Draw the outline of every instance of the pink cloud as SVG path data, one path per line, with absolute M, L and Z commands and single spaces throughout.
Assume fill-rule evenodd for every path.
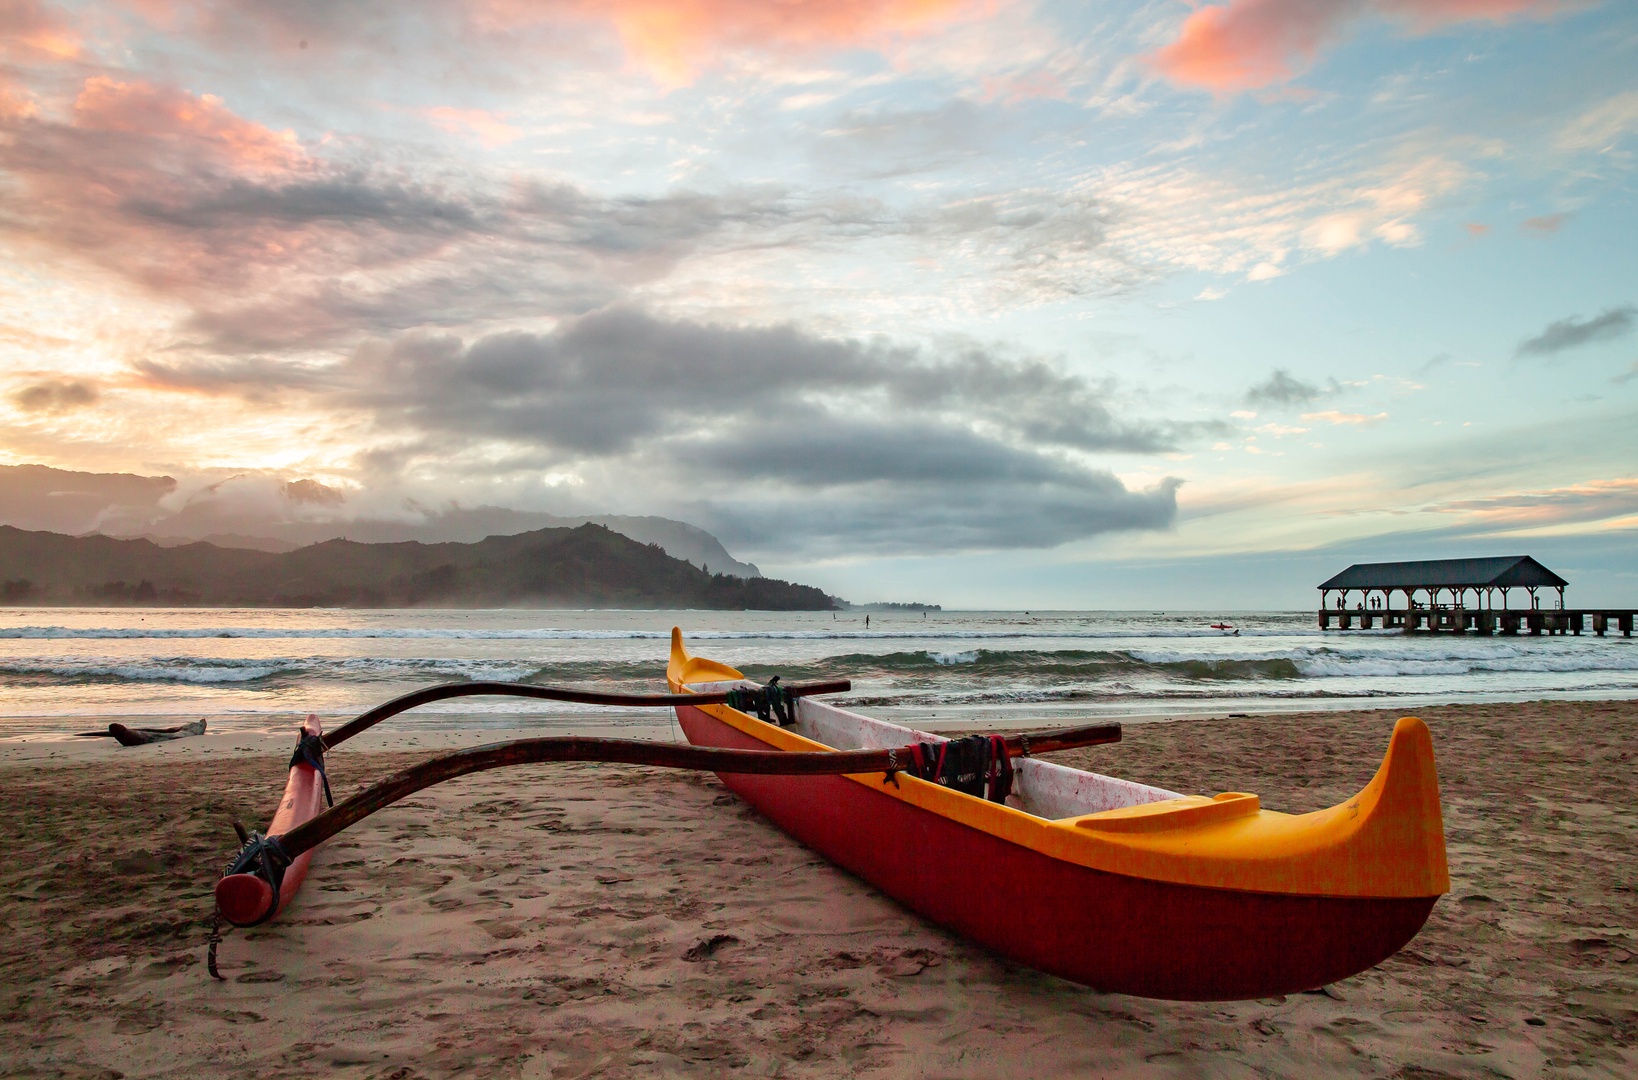
M 1544 17 L 1561 8 L 1560 0 L 1230 0 L 1226 4 L 1200 7 L 1185 20 L 1176 39 L 1148 57 L 1152 64 L 1175 83 L 1228 94 L 1284 83 L 1308 68 L 1322 50 L 1341 39 L 1355 22 L 1371 14 L 1407 24 L 1412 33 L 1425 33 L 1451 24 L 1480 20 L 1500 22 L 1524 13 Z
M 439 106 L 423 110 L 423 114 L 437 127 L 453 134 L 472 134 L 486 147 L 500 146 L 514 141 L 523 134 L 519 129 L 505 122 L 501 115 L 481 109 L 464 109 L 447 106 Z
M 88 79 L 74 105 L 74 125 L 81 130 L 144 136 L 161 141 L 186 141 L 228 165 L 259 170 L 283 170 L 297 168 L 306 158 L 293 131 L 276 132 L 260 124 L 238 117 L 217 97 L 208 94 L 196 96 L 178 88 L 156 86 L 140 81 L 124 83 L 102 75 Z
M 316 243 L 301 231 L 247 215 L 233 203 L 315 175 L 319 167 L 293 135 L 236 115 L 219 97 L 141 81 L 95 76 L 85 80 L 66 113 L 36 109 L 0 110 L 0 168 L 16 185 L 4 229 L 38 245 L 84 256 L 162 293 L 208 293 L 255 276 L 260 268 L 294 258 L 296 249 Z
M 80 55 L 81 36 L 73 25 L 56 12 L 35 0 L 0 0 L 0 55 L 23 56 L 32 53 L 58 59 L 68 59 Z
M 786 56 L 852 49 L 882 49 L 949 25 L 986 17 L 1014 0 L 456 0 L 435 3 L 420 0 L 403 6 L 407 18 L 423 23 L 429 31 L 484 41 L 487 49 L 529 48 L 525 42 L 562 44 L 567 29 L 611 30 L 631 63 L 667 86 L 683 85 L 736 53 L 759 53 Z M 253 3 L 243 0 L 186 3 L 181 0 L 119 0 L 125 6 L 168 34 L 191 30 L 220 41 L 240 41 L 247 26 L 254 26 L 258 37 L 280 47 L 333 47 L 339 40 L 361 45 L 376 19 L 330 11 L 338 5 Z
M 0 74 L 0 122 L 26 119 L 37 115 L 38 107 L 25 89 Z
M 726 53 L 741 50 L 796 52 L 873 46 L 992 10 L 995 0 L 684 0 L 575 0 L 559 5 L 542 5 L 532 0 L 475 0 L 473 7 L 481 24 L 516 25 L 540 22 L 570 10 L 584 18 L 611 23 L 632 59 L 662 82 L 677 86 L 691 81 L 700 70 L 717 62 Z

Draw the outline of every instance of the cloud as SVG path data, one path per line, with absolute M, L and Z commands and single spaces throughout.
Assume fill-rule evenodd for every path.
M 438 106 L 421 110 L 429 121 L 442 130 L 458 134 L 473 134 L 483 146 L 490 148 L 505 145 L 518 139 L 522 134 L 521 130 L 505 121 L 503 117 L 484 109 L 466 109 L 448 106 Z
M 346 496 L 342 491 L 311 479 L 300 479 L 282 484 L 281 490 L 285 497 L 296 503 L 304 503 L 322 506 L 341 506 L 345 501 Z
M 420 175 L 376 162 L 315 153 L 290 134 L 241 118 L 214 96 L 100 76 L 86 80 L 67 119 L 21 117 L 0 120 L 0 170 L 9 174 L 17 197 L 0 202 L 0 231 L 35 247 L 84 259 L 193 310 L 182 331 L 195 343 L 230 352 L 346 345 L 368 334 L 390 334 L 408 327 L 575 314 L 602 306 L 669 272 L 678 260 L 703 248 L 732 246 L 752 230 L 763 247 L 778 247 L 780 229 L 849 228 L 846 212 L 796 206 L 772 188 L 602 198 L 565 183 L 495 179 L 438 161 L 422 167 Z
M 618 0 L 571 5 L 584 17 L 611 21 L 630 55 L 663 84 L 675 86 L 691 82 L 700 69 L 717 63 L 724 54 L 747 50 L 788 54 L 876 46 L 986 11 L 986 5 L 960 0 L 805 0 L 768 3 L 761 0 Z M 530 22 L 540 18 L 541 5 L 522 0 L 483 0 L 482 10 L 506 20 Z
M 1609 309 L 1590 319 L 1582 320 L 1572 317 L 1557 321 L 1549 325 L 1539 334 L 1521 342 L 1515 351 L 1515 357 L 1544 357 L 1589 344 L 1612 340 L 1623 336 L 1632 330 L 1638 309 L 1631 304 Z
M 100 399 L 100 393 L 95 383 L 77 379 L 46 379 L 20 388 L 10 395 L 10 399 L 19 409 L 30 412 L 58 413 L 95 404 Z
M 1563 150 L 1602 152 L 1608 150 L 1628 134 L 1638 130 L 1638 90 L 1630 90 L 1612 96 L 1590 107 L 1561 131 L 1555 141 Z
M 1255 385 L 1246 392 L 1245 399 L 1248 404 L 1278 406 L 1290 406 L 1306 404 L 1317 399 L 1322 392 L 1318 386 L 1302 382 L 1294 377 L 1286 369 L 1275 369 L 1264 382 Z
M 1548 235 L 1559 232 L 1569 215 L 1562 213 L 1554 213 L 1528 218 L 1521 222 L 1521 228 L 1526 231 L 1538 235 Z
M 1545 490 L 1514 492 L 1474 499 L 1454 500 L 1433 505 L 1431 509 L 1439 513 L 1470 515 L 1479 523 L 1494 529 L 1536 528 L 1607 521 L 1638 515 L 1638 477 L 1615 477 L 1584 482 Z
M 1095 195 L 1106 219 L 1105 254 L 1138 265 L 1177 267 L 1212 273 L 1242 275 L 1251 282 L 1271 279 L 1286 273 L 1303 258 L 1329 258 L 1376 243 L 1405 247 L 1421 242 L 1416 218 L 1444 204 L 1479 180 L 1477 172 L 1459 158 L 1464 151 L 1483 152 L 1458 140 L 1446 140 L 1438 151 L 1408 144 L 1385 160 L 1338 160 L 1285 184 L 1269 184 L 1264 177 L 1239 176 L 1232 170 L 1176 164 L 1111 167 L 1082 184 L 1087 196 Z
M 106 75 L 88 78 L 73 106 L 74 127 L 90 133 L 149 136 L 161 145 L 187 143 L 192 145 L 178 155 L 189 161 L 210 160 L 235 170 L 283 172 L 300 168 L 307 159 L 292 131 L 275 132 L 264 126 L 238 117 L 212 94 L 194 95 L 173 87 L 156 86 L 142 81 L 120 82 Z
M 0 57 L 26 60 L 43 57 L 54 60 L 67 60 L 80 56 L 82 43 L 81 36 L 75 27 L 56 10 L 35 0 L 8 0 L 0 5 Z
M 1476 20 L 1502 21 L 1519 14 L 1549 15 L 1561 6 L 1551 0 L 1231 0 L 1227 4 L 1198 7 L 1183 23 L 1176 39 L 1148 57 L 1152 65 L 1175 83 L 1227 95 L 1286 82 L 1308 69 L 1321 51 L 1345 38 L 1355 22 L 1372 15 L 1405 23 L 1413 33 L 1426 33 L 1450 24 Z
M 533 325 L 633 300 L 708 317 L 719 310 L 742 317 L 747 296 L 764 312 L 830 315 L 838 300 L 865 307 L 890 301 L 896 321 L 943 318 L 952 308 L 994 312 L 1127 291 L 1180 267 L 1263 279 L 1284 273 L 1300 256 L 1327 257 L 1364 245 L 1417 243 L 1416 217 L 1473 179 L 1465 166 L 1439 155 L 1312 168 L 1296 188 L 1176 166 L 1109 166 L 1060 184 L 974 190 L 940 184 L 793 189 L 767 184 L 610 195 L 540 173 L 496 169 L 466 148 L 397 155 L 385 141 L 309 137 L 238 114 L 223 98 L 129 77 L 83 78 L 70 106 L 0 120 L 0 166 L 16 197 L 0 202 L 0 232 L 39 253 L 91 264 L 181 308 L 172 346 L 234 354 L 343 349 L 419 327 L 479 332 L 498 325 Z M 992 151 L 991 141 L 1008 135 L 989 110 L 958 101 L 928 109 L 855 108 L 817 137 L 848 174 L 917 169 Z M 470 131 L 503 114 L 439 106 L 421 115 Z
M 1168 527 L 1175 514 L 1175 479 L 1135 492 L 1086 458 L 1091 453 L 1160 454 L 1205 429 L 1117 416 L 1109 403 L 1110 390 L 1043 360 L 1006 358 L 976 346 L 938 352 L 806 334 L 790 326 L 734 327 L 667 320 L 628 307 L 568 319 L 552 334 L 500 332 L 468 342 L 451 335 L 418 333 L 364 346 L 336 364 L 319 366 L 226 360 L 142 364 L 142 377 L 170 387 L 251 396 L 301 394 L 331 414 L 365 417 L 381 449 L 376 467 L 401 472 L 410 462 L 478 452 L 492 476 L 509 468 L 575 478 L 597 476 L 598 486 L 659 502 L 697 499 L 689 518 L 763 550 L 799 548 L 858 529 L 849 550 L 955 550 L 991 546 L 1050 546 L 1109 530 Z
M 1370 426 L 1386 421 L 1389 417 L 1387 411 L 1372 415 L 1342 412 L 1337 410 L 1325 410 L 1317 412 L 1302 414 L 1302 419 L 1317 422 L 1321 421 L 1337 426 Z

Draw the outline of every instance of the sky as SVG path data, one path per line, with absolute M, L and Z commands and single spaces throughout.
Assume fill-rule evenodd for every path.
M 1572 580 L 1572 604 L 1638 601 L 1638 7 L 1614 0 L 1267 0 L 1034 3 L 999 0 L 581 0 L 0 2 L 0 463 L 179 477 L 179 499 L 312 479 L 335 496 L 269 507 L 282 515 L 405 516 L 448 505 L 673 516 L 713 531 L 737 557 L 849 598 L 1008 608 L 1310 606 L 1317 582 L 1354 560 L 1532 553 Z

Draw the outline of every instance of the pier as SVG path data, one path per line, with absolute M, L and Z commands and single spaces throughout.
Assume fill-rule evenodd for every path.
M 1508 557 L 1369 564 L 1356 564 L 1317 587 L 1322 591 L 1318 620 L 1319 629 L 1398 629 L 1416 631 L 1519 635 L 1580 635 L 1589 628 L 1599 637 L 1614 633 L 1631 638 L 1638 610 L 1605 608 L 1570 609 L 1564 605 L 1567 581 L 1527 555 Z M 1543 607 L 1541 591 L 1549 589 L 1556 591 L 1553 606 Z M 1525 606 L 1512 607 L 1510 601 L 1520 594 Z M 1394 606 L 1395 594 L 1403 594 L 1404 606 Z
M 1319 629 L 1402 629 L 1408 631 L 1478 632 L 1482 634 L 1579 635 L 1590 626 L 1592 633 L 1599 637 L 1618 632 L 1624 637 L 1631 637 L 1637 612 L 1633 610 L 1577 609 L 1472 609 L 1453 607 L 1356 609 L 1319 609 L 1318 616 Z

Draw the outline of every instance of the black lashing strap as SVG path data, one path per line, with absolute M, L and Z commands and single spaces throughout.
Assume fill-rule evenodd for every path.
M 909 745 L 909 763 L 907 771 L 921 779 L 997 803 L 1003 803 L 1012 790 L 1014 771 L 1004 738 L 1000 736 L 973 735 L 940 743 L 913 743 Z
M 290 763 L 291 768 L 303 763 L 315 769 L 321 777 L 327 805 L 333 806 L 334 804 L 324 762 L 324 745 L 322 736 L 314 734 L 304 734 L 299 741 Z
M 270 920 L 279 908 L 280 890 L 285 872 L 293 861 L 280 844 L 277 836 L 264 836 L 255 831 L 250 831 L 248 840 L 227 867 L 223 875 L 251 874 L 262 878 L 272 889 L 272 900 L 265 913 L 253 923 L 241 925 L 255 926 Z
M 748 714 L 754 714 L 764 722 L 777 723 L 782 727 L 792 726 L 796 721 L 796 699 L 780 682 L 780 676 L 774 675 L 765 686 L 757 687 L 735 687 L 728 690 L 726 703 L 729 707 Z

